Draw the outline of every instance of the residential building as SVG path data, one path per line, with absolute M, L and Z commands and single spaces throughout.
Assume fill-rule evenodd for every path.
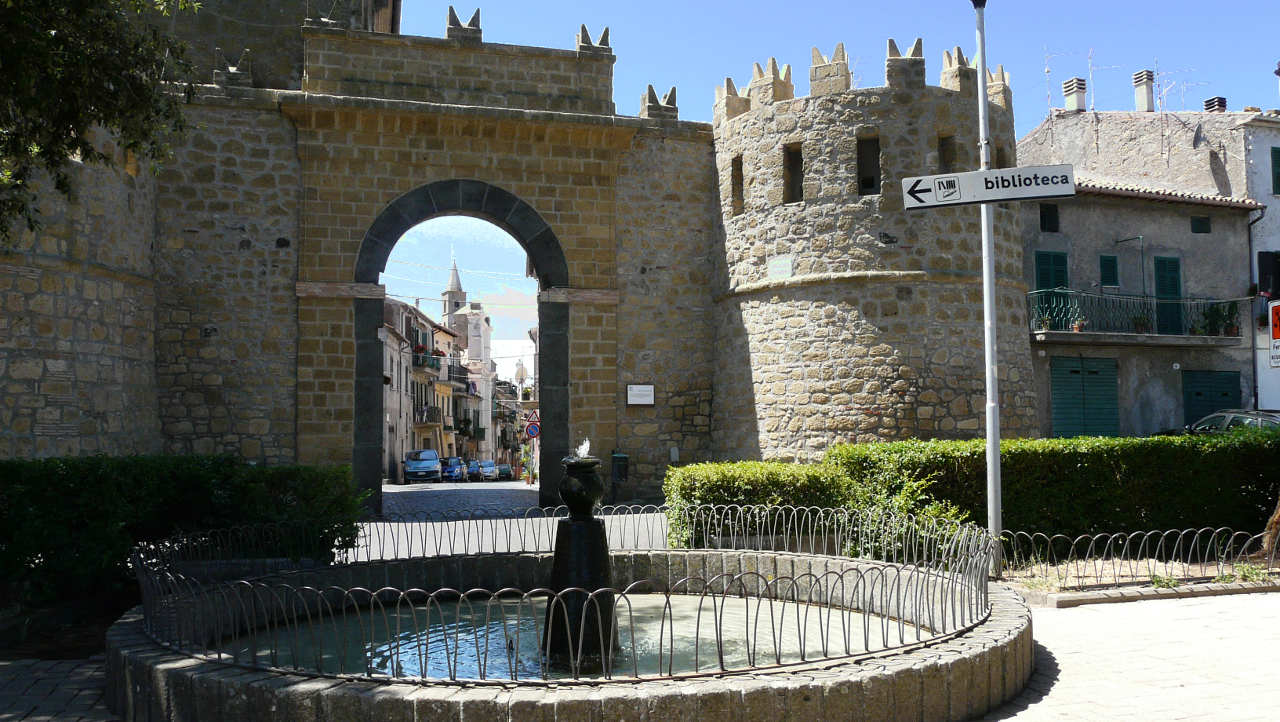
M 1243 332 L 1248 322 L 1248 219 L 1257 202 L 1209 194 L 1182 193 L 1111 184 L 1077 177 L 1076 197 L 1022 204 L 1025 232 L 1024 271 L 1028 286 L 1027 309 L 1040 432 L 1044 436 L 1109 435 L 1145 435 L 1182 426 L 1220 408 L 1240 406 L 1248 400 L 1253 386 L 1252 356 Z
M 405 322 L 405 304 L 388 300 L 383 309 L 383 326 L 379 335 L 383 344 L 383 398 L 384 417 L 382 450 L 384 478 L 387 482 L 398 483 L 401 479 L 401 461 L 405 452 L 412 449 L 413 401 L 411 381 L 413 349 L 417 337 L 411 335 L 413 327 Z
M 1265 209 L 1280 199 L 1280 110 L 1263 111 L 1253 106 L 1229 113 L 1225 97 L 1208 98 L 1201 112 L 1165 112 L 1157 108 L 1154 73 L 1144 69 L 1134 74 L 1135 108 L 1131 111 L 1085 112 L 1085 81 L 1076 78 L 1069 84 L 1066 110 L 1053 110 L 1045 121 L 1017 144 L 1021 165 L 1069 163 L 1075 167 L 1077 178 L 1117 193 L 1149 194 L 1181 204 L 1180 219 L 1176 224 L 1170 210 L 1169 228 L 1185 229 L 1189 216 L 1208 217 L 1208 231 L 1176 241 L 1173 234 L 1107 229 L 1098 241 L 1141 235 L 1143 242 L 1128 242 L 1118 258 L 1137 247 L 1146 264 L 1141 277 L 1149 283 L 1146 293 L 1170 293 L 1173 268 L 1166 263 L 1162 287 L 1157 289 L 1155 244 L 1168 249 L 1175 243 L 1187 250 L 1198 249 L 1182 261 L 1179 271 L 1187 275 L 1181 296 L 1201 294 L 1238 298 L 1246 349 L 1251 352 L 1250 368 L 1242 372 L 1240 406 L 1280 409 L 1280 364 L 1272 366 L 1266 308 L 1269 299 L 1280 297 L 1280 213 Z M 1097 259 L 1079 258 L 1078 264 L 1098 263 Z M 1196 275 L 1206 280 L 1206 286 L 1192 280 Z

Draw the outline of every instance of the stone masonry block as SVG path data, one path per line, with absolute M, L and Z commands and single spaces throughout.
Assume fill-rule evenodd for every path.
M 583 687 L 558 689 L 550 702 L 554 704 L 555 718 L 558 722 L 565 721 L 602 722 L 606 719 L 602 712 L 602 698 L 594 689 Z

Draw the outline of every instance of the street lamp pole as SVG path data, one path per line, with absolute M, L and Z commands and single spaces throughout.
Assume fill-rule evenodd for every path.
M 1001 568 L 999 539 L 1002 533 L 999 404 L 998 384 L 997 317 L 995 289 L 993 225 L 993 208 L 991 203 L 981 203 L 983 304 L 986 405 L 985 413 L 986 429 L 987 492 L 988 527 L 991 535 L 997 542 L 993 551 L 992 574 L 999 579 Z M 986 0 L 970 0 L 976 12 L 977 68 L 977 100 L 979 120 L 980 170 L 990 170 L 991 162 L 987 92 L 987 67 L 984 19 Z

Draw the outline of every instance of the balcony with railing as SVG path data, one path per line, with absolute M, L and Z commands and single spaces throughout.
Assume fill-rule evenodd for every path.
M 1242 343 L 1240 307 L 1248 305 L 1232 299 L 1202 299 L 1196 298 L 1168 299 L 1145 296 L 1103 294 L 1059 288 L 1032 292 L 1027 295 L 1027 311 L 1029 327 L 1035 341 L 1050 343 L 1102 342 L 1113 344 L 1184 346 L 1232 346 Z
M 469 378 L 468 370 L 460 364 L 450 363 L 448 366 L 448 377 L 450 382 L 457 382 L 465 384 Z
M 429 354 L 413 354 L 413 366 L 416 368 L 426 368 L 438 371 L 441 367 L 441 357 Z
M 436 424 L 440 424 L 443 418 L 441 408 L 429 405 L 416 408 L 414 411 L 414 423 L 418 425 Z

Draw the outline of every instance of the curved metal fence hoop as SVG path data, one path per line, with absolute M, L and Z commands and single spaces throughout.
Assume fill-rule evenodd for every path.
M 532 508 L 509 515 L 485 509 L 371 519 L 335 546 L 333 532 L 285 523 L 197 532 L 137 545 L 129 557 L 143 596 L 144 629 L 153 639 L 173 649 L 245 666 L 324 676 L 386 680 L 559 684 L 576 680 L 697 676 L 852 657 L 939 638 L 970 627 L 989 614 L 986 571 L 995 541 L 976 527 L 880 512 L 804 507 L 631 505 L 599 509 L 612 546 L 616 585 L 598 590 L 529 588 L 528 580 L 546 573 L 556 521 L 568 516 L 565 507 Z M 1233 550 L 1249 546 L 1227 533 L 1206 532 L 1186 541 L 1197 549 Z M 564 672 L 550 660 L 552 617 L 568 642 Z M 582 617 L 570 612 L 569 593 L 582 596 Z M 686 653 L 689 667 L 676 666 Z M 674 540 L 690 550 L 671 549 Z

